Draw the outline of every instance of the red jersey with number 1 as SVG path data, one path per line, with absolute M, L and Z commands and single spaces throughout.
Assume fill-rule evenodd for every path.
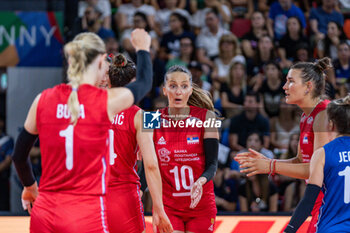
M 167 108 L 161 110 L 161 120 L 162 118 L 161 129 L 154 129 L 154 142 L 160 168 L 162 178 L 163 192 L 163 201 L 166 211 L 176 215 L 180 215 L 186 217 L 190 217 L 201 216 L 216 213 L 216 209 L 215 198 L 212 181 L 207 182 L 203 187 L 203 194 L 201 199 L 196 208 L 190 209 L 191 198 L 190 197 L 190 192 L 192 185 L 202 174 L 205 168 L 205 159 L 203 145 L 204 127 L 199 127 L 185 126 L 186 121 L 205 121 L 207 110 L 198 107 L 190 106 L 190 117 L 182 121 L 172 121 L 169 117 Z
M 114 139 L 114 154 L 111 153 L 110 159 L 111 171 L 111 175 L 108 184 L 109 186 L 113 186 L 122 183 L 131 183 L 140 184 L 136 166 L 137 161 L 137 157 L 138 147 L 136 137 L 136 131 L 134 123 L 135 114 L 141 109 L 135 105 L 116 115 L 112 123 L 112 131 Z
M 64 192 L 72 194 L 87 195 L 100 195 L 105 194 L 108 171 L 109 149 L 108 130 L 110 127 L 110 122 L 107 111 L 107 93 L 106 91 L 87 84 L 80 85 L 78 92 L 78 97 L 80 105 L 80 116 L 75 127 L 70 122 L 70 113 L 68 110 L 68 98 L 72 90 L 71 86 L 62 84 L 50 89 L 43 91 L 39 100 L 37 107 L 37 128 L 39 133 L 40 145 L 42 160 L 42 175 L 39 188 L 39 191 L 45 191 Z

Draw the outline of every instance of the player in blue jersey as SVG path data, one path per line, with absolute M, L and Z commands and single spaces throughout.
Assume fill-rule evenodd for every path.
M 327 112 L 329 120 L 329 128 L 337 134 L 336 138 L 321 148 L 315 151 L 312 157 L 310 167 L 310 175 L 309 182 L 306 189 L 304 197 L 299 204 L 296 209 L 289 224 L 285 230 L 286 233 L 296 232 L 301 225 L 310 214 L 315 201 L 321 189 L 323 190 L 324 196 L 319 215 L 316 232 L 319 233 L 343 233 L 350 232 L 350 93 L 342 99 L 335 100 L 328 104 L 327 108 Z

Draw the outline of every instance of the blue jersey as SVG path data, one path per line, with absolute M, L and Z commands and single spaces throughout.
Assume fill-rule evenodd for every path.
M 317 233 L 341 233 L 350 232 L 350 137 L 344 136 L 335 139 L 323 147 L 325 151 L 324 182 L 323 184 L 324 198 L 320 211 L 319 220 L 317 226 Z

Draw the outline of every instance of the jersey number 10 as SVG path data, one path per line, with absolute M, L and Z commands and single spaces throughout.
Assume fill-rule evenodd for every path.
M 194 182 L 193 171 L 191 167 L 186 165 L 182 165 L 180 171 L 180 177 L 179 174 L 179 170 L 178 166 L 176 166 L 169 172 L 174 174 L 176 190 L 179 191 L 181 190 L 180 181 L 181 178 L 181 183 L 183 188 L 186 190 L 190 190 Z M 190 184 L 187 184 L 186 175 L 186 171 L 188 171 L 189 183 Z

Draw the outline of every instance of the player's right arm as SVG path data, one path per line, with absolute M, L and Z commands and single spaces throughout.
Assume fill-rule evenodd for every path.
M 131 107 L 135 103 L 139 101 L 151 90 L 152 84 L 152 79 L 153 75 L 151 58 L 149 52 L 150 51 L 151 39 L 149 35 L 145 30 L 141 29 L 135 29 L 131 35 L 131 42 L 137 53 L 137 59 L 138 63 L 136 73 L 136 81 L 128 84 L 124 87 L 112 88 L 108 90 L 108 114 L 111 121 L 116 114 L 125 109 Z
M 153 206 L 153 222 L 154 232 L 157 232 L 156 228 L 158 228 L 160 232 L 173 232 L 172 226 L 164 210 L 163 202 L 162 197 L 162 182 L 160 173 L 156 154 L 153 141 L 153 132 L 147 131 L 143 131 L 142 126 L 142 110 L 139 110 L 136 114 L 134 118 L 134 126 L 135 124 L 137 142 L 140 148 L 141 153 L 143 160 L 146 178 L 149 190 L 152 198 Z
M 247 173 L 247 176 L 252 176 L 258 174 L 268 174 L 272 172 L 271 167 L 272 160 L 267 158 L 260 153 L 253 150 L 249 149 L 249 152 L 239 153 L 235 158 L 236 161 L 238 161 L 243 169 L 241 172 Z M 302 179 L 309 179 L 309 163 L 302 163 L 302 157 L 300 148 L 300 144 L 298 147 L 298 153 L 296 157 L 290 159 L 284 160 L 276 160 L 274 167 L 274 172 L 283 175 L 295 178 Z

